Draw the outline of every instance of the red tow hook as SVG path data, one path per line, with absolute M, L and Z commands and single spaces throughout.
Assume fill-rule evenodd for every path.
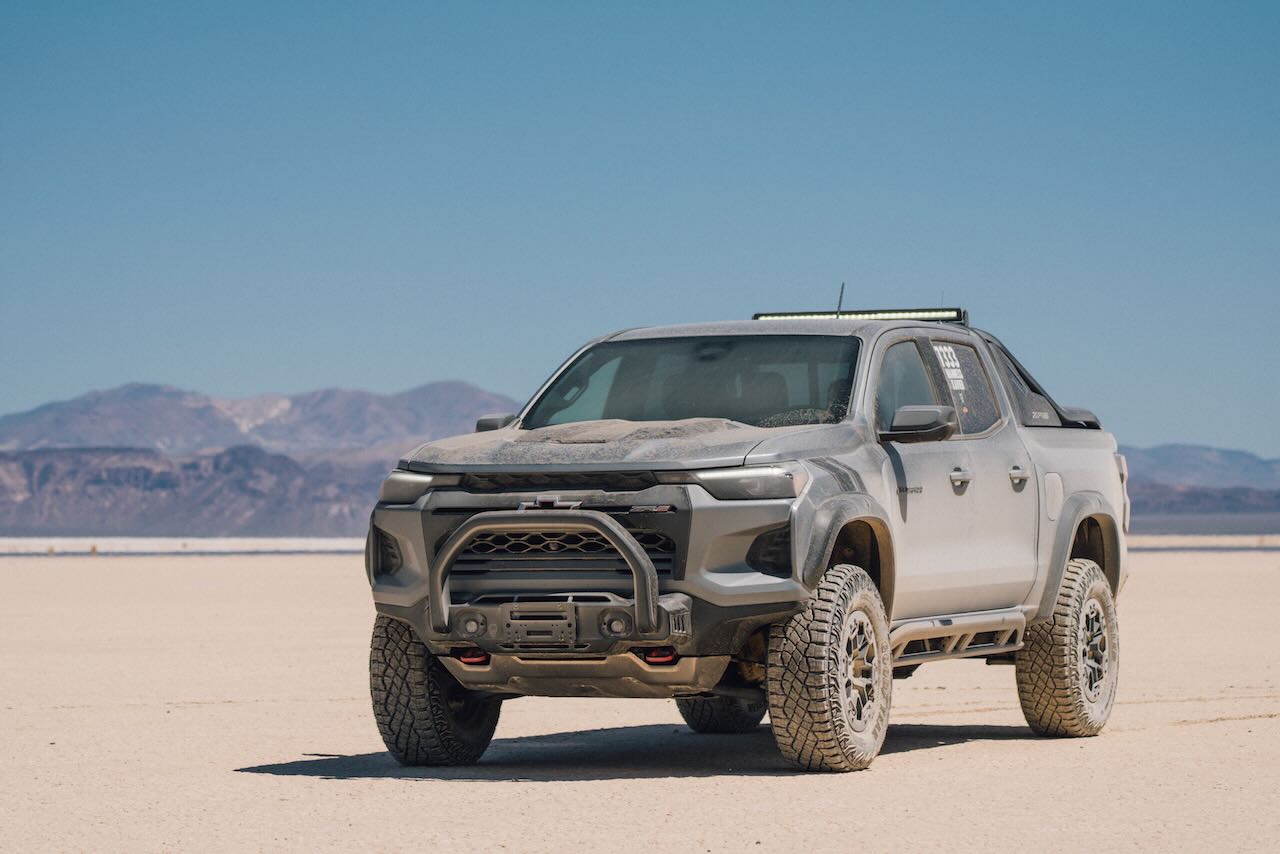
M 660 647 L 646 648 L 638 651 L 645 663 L 652 665 L 669 665 L 673 664 L 677 661 L 679 656 L 673 648 L 668 646 Z
M 490 659 L 489 654 L 475 647 L 454 651 L 454 657 L 461 663 L 467 665 L 485 665 L 489 663 Z

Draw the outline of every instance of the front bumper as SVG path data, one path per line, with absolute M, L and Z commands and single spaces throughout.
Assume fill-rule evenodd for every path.
M 441 661 L 460 683 L 473 690 L 509 694 L 544 696 L 582 697 L 643 698 L 659 699 L 708 693 L 716 686 L 729 664 L 730 656 L 707 656 L 682 658 L 670 665 L 648 665 L 634 654 L 622 653 L 598 658 L 544 659 L 507 655 L 493 656 L 487 664 L 480 666 L 464 664 L 453 658 L 443 657 Z
M 377 611 L 410 624 L 428 647 L 465 683 L 481 689 L 516 694 L 665 697 L 704 692 L 715 685 L 730 658 L 757 628 L 796 613 L 809 596 L 796 577 L 762 574 L 746 564 L 745 556 L 758 534 L 790 524 L 790 501 L 716 501 L 698 486 L 661 486 L 633 493 L 589 493 L 560 496 L 596 508 L 514 509 L 535 496 L 431 492 L 412 505 L 380 505 L 374 510 L 367 563 Z M 555 559 L 544 561 L 537 570 L 521 572 L 456 572 L 454 564 L 468 542 L 485 533 L 518 531 L 582 531 L 607 540 L 626 567 L 598 573 L 569 572 Z M 664 525 L 678 543 L 676 560 L 658 573 L 644 548 L 618 520 L 645 527 Z M 670 645 L 679 657 L 674 665 L 646 665 L 632 650 Z M 379 537 L 391 537 L 401 562 L 392 573 L 381 568 Z M 466 665 L 449 656 L 463 647 L 490 653 L 490 665 Z M 661 519 L 636 509 L 668 505 L 676 509 Z

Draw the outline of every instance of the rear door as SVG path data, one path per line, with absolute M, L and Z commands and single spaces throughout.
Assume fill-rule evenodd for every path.
M 934 370 L 956 410 L 961 429 L 947 443 L 966 447 L 968 464 L 966 492 L 973 521 L 966 553 L 965 589 L 954 591 L 954 610 L 982 610 L 1015 606 L 1024 600 L 1035 580 L 1038 513 L 1036 475 L 1004 396 L 997 392 L 994 367 L 977 342 L 963 332 L 949 332 L 928 337 Z

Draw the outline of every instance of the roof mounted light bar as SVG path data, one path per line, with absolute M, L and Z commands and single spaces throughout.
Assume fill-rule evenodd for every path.
M 956 323 L 968 326 L 969 320 L 967 310 L 957 307 L 939 308 L 893 309 L 885 310 L 844 310 L 828 312 L 792 312 L 758 313 L 753 315 L 753 320 L 792 319 L 843 319 L 866 320 L 920 320 Z

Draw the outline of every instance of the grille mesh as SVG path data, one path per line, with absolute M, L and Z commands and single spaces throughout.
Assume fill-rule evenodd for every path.
M 601 535 L 590 532 L 488 532 L 477 535 L 466 548 L 465 555 L 473 557 L 552 556 L 620 557 L 618 551 Z M 670 557 L 675 551 L 675 544 L 670 537 L 659 531 L 631 531 L 638 542 L 650 556 Z

